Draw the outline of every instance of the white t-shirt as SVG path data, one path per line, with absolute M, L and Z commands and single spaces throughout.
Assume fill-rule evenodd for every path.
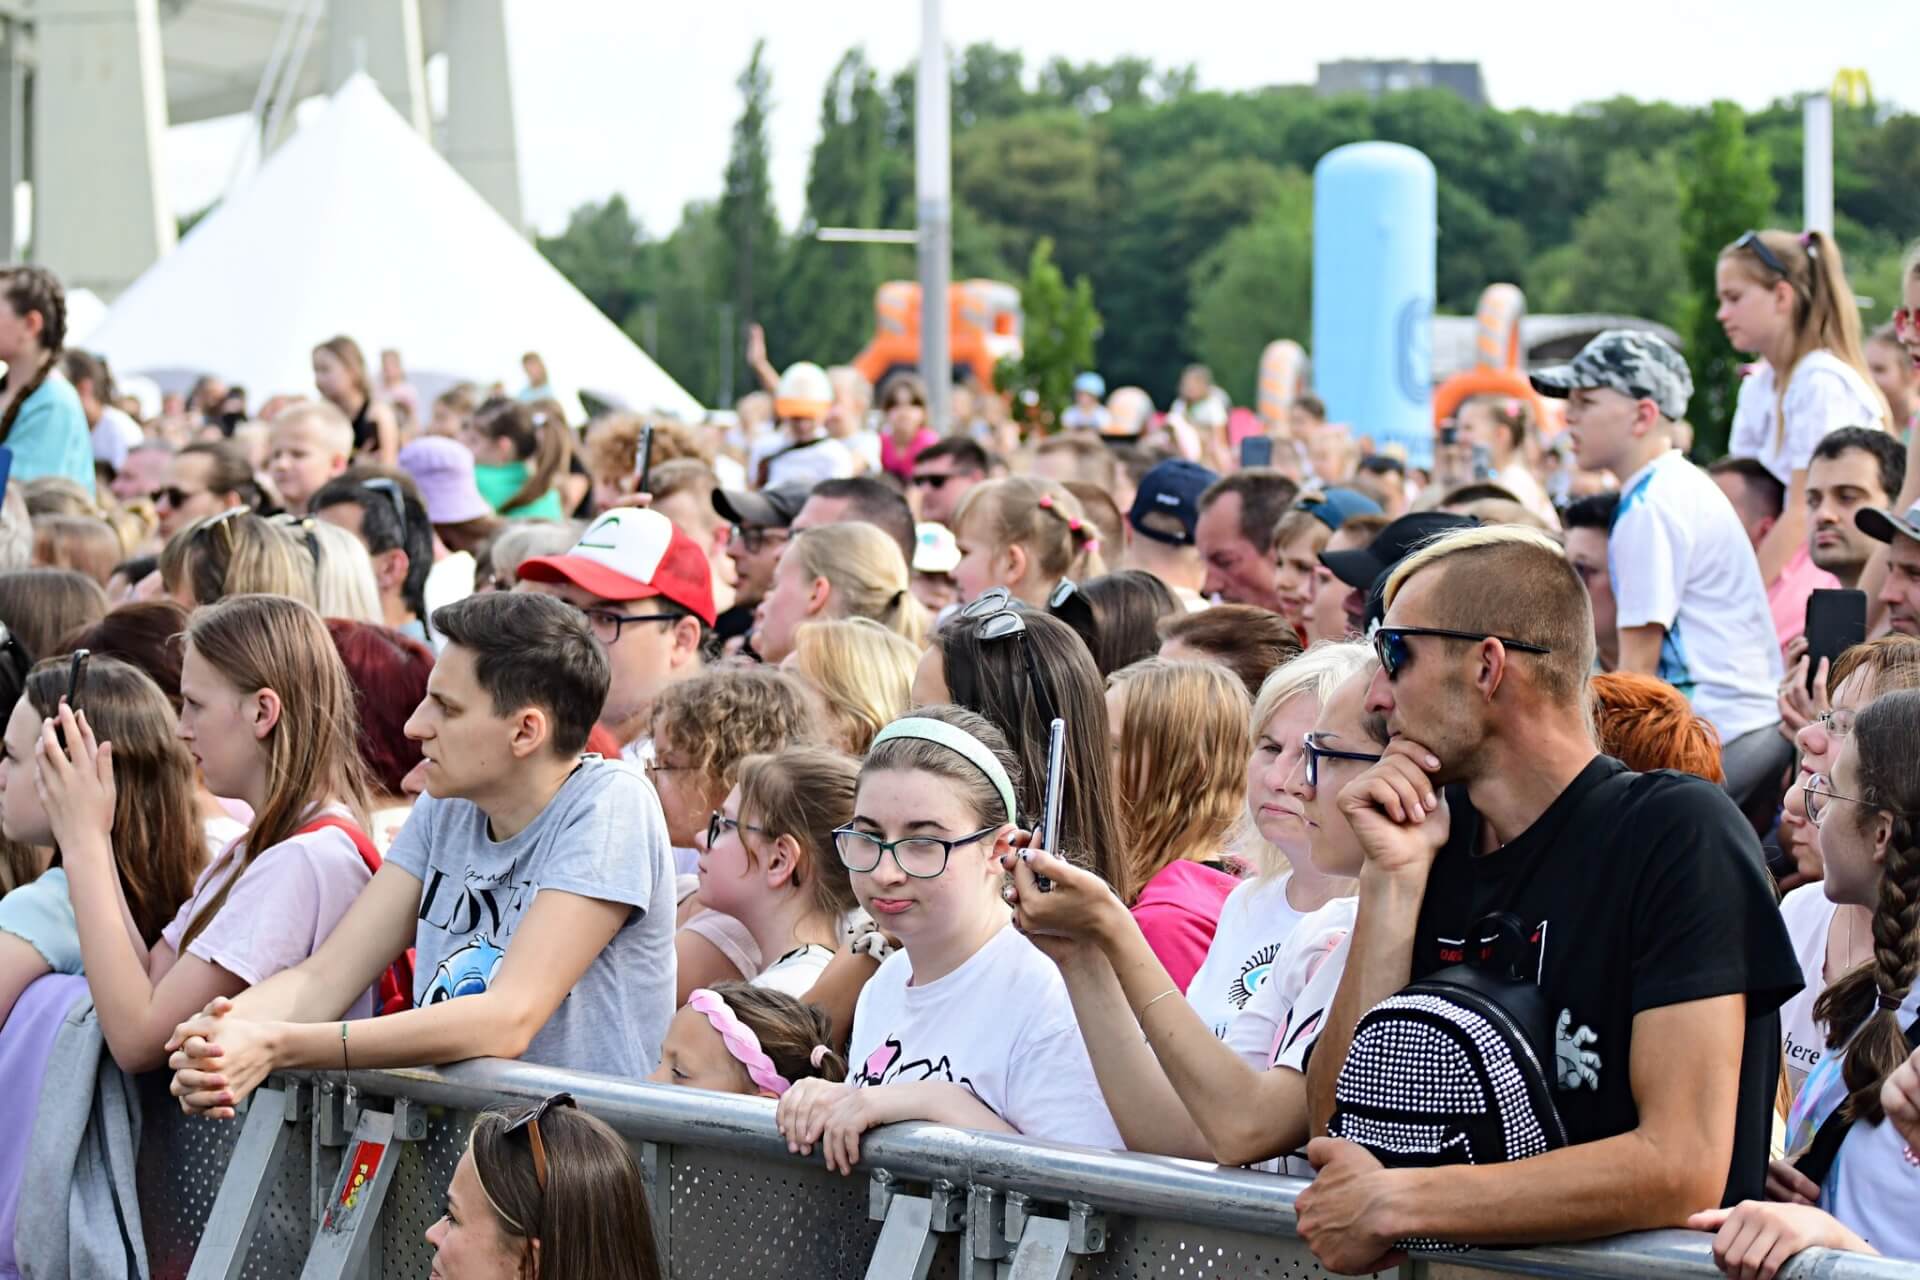
M 1274 958 L 1268 979 L 1252 996 L 1228 1029 L 1226 1043 L 1258 1071 L 1284 1064 L 1302 1070 L 1308 1049 L 1317 1037 L 1337 988 L 1357 907 L 1356 897 L 1337 898 L 1299 920 Z
M 1625 484 L 1609 538 L 1608 564 L 1621 629 L 1659 623 L 1666 630 L 1656 674 L 1690 697 L 1696 711 L 1714 725 L 1724 743 L 1777 722 L 1776 691 L 1785 674 L 1767 596 L 1752 546 L 1732 506 L 1715 482 L 1676 451 L 1669 451 L 1640 469 Z
M 1818 1064 L 1826 1050 L 1827 1028 L 1813 1018 L 1813 1007 L 1826 984 L 1824 971 L 1830 928 L 1837 908 L 1817 882 L 1792 890 L 1781 900 L 1780 911 L 1803 974 L 1804 987 L 1781 1006 L 1780 1021 L 1783 1043 L 1783 1065 L 1787 1073 L 1790 1093 L 1797 1094 L 1808 1073 Z
M 829 479 L 852 477 L 858 472 L 858 464 L 854 452 L 842 441 L 829 437 L 820 437 L 803 445 L 796 445 L 783 433 L 776 433 L 757 444 L 748 466 L 749 479 L 758 473 L 762 462 L 767 462 L 767 478 L 761 489 L 799 482 L 814 485 Z
M 1216 1037 L 1223 1039 L 1236 1014 L 1247 1005 L 1249 997 L 1269 981 L 1274 960 L 1303 914 L 1290 906 L 1285 892 L 1292 875 L 1290 871 L 1272 879 L 1244 882 L 1232 890 L 1222 906 L 1212 942 L 1186 993 L 1189 1004 L 1210 1024 Z
M 1796 364 L 1784 398 L 1786 429 L 1783 436 L 1776 419 L 1776 372 L 1764 361 L 1740 384 L 1729 446 L 1730 455 L 1756 458 L 1784 485 L 1791 485 L 1792 471 L 1807 469 L 1815 447 L 1831 431 L 1846 427 L 1884 428 L 1882 401 L 1872 386 L 1854 369 L 1827 350 L 1811 352 Z
M 1884 1255 L 1904 1259 L 1920 1259 L 1920 1217 L 1914 1210 L 1920 1203 L 1920 1157 L 1891 1124 L 1855 1123 L 1844 1138 L 1821 1194 L 1819 1205 Z M 1920 985 L 1905 997 L 1898 1014 L 1901 1026 L 1908 1027 L 1920 1014 Z
M 903 948 L 886 959 L 859 995 L 852 1024 L 850 1084 L 865 1087 L 930 1080 L 964 1085 L 989 1108 L 1024 1136 L 1110 1150 L 1125 1148 L 1098 1083 L 1058 967 L 1008 923 L 959 968 L 925 985 L 914 984 L 911 957 Z
M 145 439 L 144 432 L 138 423 L 121 409 L 106 405 L 90 433 L 93 456 L 96 462 L 105 462 L 117 472 L 123 467 L 131 450 Z
M 1535 477 L 1523 458 L 1516 457 L 1507 466 L 1493 476 L 1493 482 L 1511 492 L 1528 511 L 1546 521 L 1552 529 L 1560 528 L 1559 516 L 1544 488 Z
M 782 956 L 753 978 L 750 985 L 778 991 L 799 998 L 804 997 L 812 988 L 835 954 L 832 949 L 818 944 L 806 944 Z

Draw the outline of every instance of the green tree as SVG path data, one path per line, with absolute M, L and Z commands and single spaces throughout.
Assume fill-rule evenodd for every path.
M 1052 242 L 1044 238 L 1034 247 L 1021 296 L 1024 316 L 1023 353 L 1019 359 L 1003 361 L 995 379 L 1003 391 L 1035 394 L 1042 421 L 1056 421 L 1071 400 L 1073 377 L 1092 366 L 1095 340 L 1102 321 L 1094 305 L 1092 286 L 1085 276 L 1078 277 L 1070 289 L 1052 257 Z
M 721 306 L 724 295 L 715 292 L 716 262 L 724 256 L 726 247 L 717 207 L 711 202 L 688 204 L 673 235 L 657 247 L 655 295 L 642 307 L 653 307 L 652 325 L 648 326 L 644 310 L 628 318 L 627 331 L 637 342 L 645 339 L 647 326 L 658 332 L 657 349 L 651 352 L 658 363 L 694 396 L 720 407 L 729 406 L 735 395 L 732 383 L 722 379 L 722 348 L 735 353 L 740 350 L 739 331 L 730 311 Z
M 1198 262 L 1193 274 L 1192 307 L 1187 326 L 1188 348 L 1209 365 L 1235 403 L 1251 405 L 1255 400 L 1259 357 L 1268 342 L 1290 337 L 1305 345 L 1311 340 L 1312 184 L 1307 176 L 1294 171 L 1287 173 L 1278 198 L 1261 210 L 1252 222 L 1236 230 Z
M 764 64 L 765 41 L 757 40 L 747 65 L 736 82 L 742 97 L 742 112 L 734 127 L 718 214 L 723 236 L 722 251 L 715 257 L 714 293 L 732 302 L 737 333 L 744 334 L 744 326 L 758 320 L 760 309 L 772 299 L 779 276 L 784 245 L 771 194 L 766 126 L 771 108 L 771 74 Z M 737 360 L 726 400 L 751 387 L 751 373 Z
M 1532 308 L 1544 312 L 1610 312 L 1678 323 L 1685 265 L 1682 252 L 1680 174 L 1671 153 L 1662 153 L 1650 159 L 1622 151 L 1609 159 L 1603 193 L 1576 221 L 1572 240 L 1537 257 L 1527 276 Z
M 787 257 L 768 323 L 770 348 L 777 363 L 804 358 L 825 364 L 848 361 L 866 344 L 873 331 L 872 296 L 885 279 L 913 274 L 913 252 L 909 248 L 821 242 L 813 235 L 820 226 L 884 227 L 887 106 L 863 51 L 857 48 L 843 56 L 823 94 L 820 139 L 814 150 L 807 188 L 807 216 Z
M 1738 389 L 1740 364 L 1716 318 L 1715 267 L 1721 250 L 1746 230 L 1765 225 L 1777 194 L 1765 148 L 1747 137 L 1744 112 L 1734 103 L 1715 101 L 1688 157 L 1682 188 L 1681 225 L 1683 240 L 1681 330 L 1695 386 L 1690 412 L 1699 456 L 1715 458 L 1725 451 Z
M 623 196 L 617 193 L 602 203 L 586 203 L 573 211 L 564 230 L 555 237 L 536 237 L 536 248 L 615 324 L 623 324 L 653 291 L 648 239 L 641 224 L 633 217 Z

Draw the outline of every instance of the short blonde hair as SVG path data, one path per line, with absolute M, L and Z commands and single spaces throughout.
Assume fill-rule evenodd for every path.
M 1435 615 L 1426 625 L 1509 636 L 1548 649 L 1528 667 L 1540 689 L 1557 700 L 1584 705 L 1586 681 L 1594 662 L 1595 643 L 1590 600 L 1559 542 L 1544 532 L 1520 525 L 1495 525 L 1466 528 L 1440 536 L 1411 553 L 1392 570 L 1384 589 L 1384 606 L 1390 609 L 1401 590 L 1415 576 L 1436 566 L 1446 578 L 1444 589 L 1434 593 Z
M 1249 746 L 1258 742 L 1267 725 L 1285 703 L 1300 695 L 1312 696 L 1317 706 L 1323 706 L 1341 684 L 1375 664 L 1372 646 L 1364 641 L 1322 641 L 1274 670 L 1265 678 L 1251 707 Z M 1286 871 L 1289 862 L 1277 848 L 1258 836 L 1250 811 L 1244 818 L 1250 836 L 1239 843 L 1252 854 L 1260 879 Z
M 369 552 L 358 536 L 339 526 L 311 517 L 292 522 L 297 539 L 312 539 L 309 550 L 317 549 L 315 580 L 317 610 L 323 618 L 340 618 L 384 626 L 385 616 Z
M 921 651 L 908 640 L 869 618 L 817 620 L 800 625 L 795 634 L 794 668 L 820 691 L 840 747 L 855 755 L 864 755 L 878 731 L 910 708 L 912 683 Z
M 323 443 L 341 457 L 351 458 L 354 451 L 354 435 L 352 425 L 338 408 L 326 401 L 300 401 L 283 410 L 271 420 L 271 431 L 278 431 L 285 427 L 304 425 L 311 426 Z

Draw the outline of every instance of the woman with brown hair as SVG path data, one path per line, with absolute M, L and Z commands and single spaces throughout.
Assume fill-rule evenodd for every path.
M 499 396 L 484 402 L 472 416 L 462 438 L 475 457 L 475 480 L 483 497 L 504 518 L 562 519 L 564 514 L 555 484 L 566 474 L 573 449 L 573 431 L 556 411 L 525 405 Z
M 96 733 L 113 744 L 113 869 L 128 915 L 144 946 L 152 947 L 185 900 L 209 854 L 196 807 L 193 761 L 176 737 L 177 721 L 163 691 L 140 669 L 112 658 L 96 657 L 83 668 L 73 695 Z M 0 1023 L 28 983 L 49 972 L 81 973 L 82 951 L 68 884 L 69 871 L 36 788 L 34 761 L 45 721 L 55 715 L 72 682 L 72 663 L 61 657 L 37 665 L 7 723 L 0 772 L 0 827 L 10 839 L 48 852 L 51 864 L 39 878 L 0 899 Z
M 169 596 L 188 609 L 210 604 L 232 595 L 261 594 L 284 596 L 314 608 L 317 603 L 315 558 L 292 528 L 257 515 L 238 506 L 195 523 L 171 537 L 159 556 L 159 573 Z
M 441 1280 L 663 1280 L 643 1180 L 628 1144 L 607 1125 L 579 1110 L 570 1094 L 558 1094 L 536 1105 L 484 1113 L 477 1119 L 447 1191 L 445 1213 L 425 1234 L 435 1251 L 433 1274 Z
M 398 464 L 399 427 L 391 406 L 375 398 L 362 351 L 353 339 L 344 335 L 335 337 L 313 348 L 312 361 L 315 384 L 321 395 L 349 418 L 353 431 L 353 446 L 357 459 L 390 466 Z
M 33 661 L 63 652 L 58 646 L 60 639 L 75 628 L 93 623 L 108 614 L 108 599 L 99 584 L 86 575 L 69 569 L 36 568 L 0 573 L 0 620 Z
M 59 367 L 66 334 L 66 301 L 61 283 L 53 273 L 38 266 L 16 266 L 0 271 L 0 357 L 9 372 L 0 397 L 0 442 L 14 452 L 12 478 L 21 482 L 41 476 L 64 476 L 90 495 L 96 488 L 89 427 L 78 395 Z
M 173 1029 L 219 997 L 230 997 L 309 956 L 372 876 L 361 849 L 367 809 L 364 773 L 355 744 L 351 687 L 325 626 L 311 608 L 285 597 L 243 594 L 197 611 L 185 635 L 179 736 L 213 792 L 244 801 L 254 814 L 249 828 L 201 873 L 190 896 L 150 948 L 131 939 L 124 922 L 125 903 L 112 867 L 122 829 L 115 823 L 115 749 L 102 743 L 87 721 L 85 690 L 43 727 L 36 749 L 40 794 L 67 871 L 86 971 L 106 1043 L 122 1069 L 134 1073 L 162 1065 Z M 370 992 L 355 1003 L 355 1017 L 371 1013 Z

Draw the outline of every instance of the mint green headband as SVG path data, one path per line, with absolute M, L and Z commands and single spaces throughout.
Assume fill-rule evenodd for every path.
M 963 757 L 984 775 L 997 791 L 1005 807 L 1006 821 L 1017 822 L 1017 808 L 1014 789 L 1008 774 L 992 750 L 971 733 L 945 722 L 925 717 L 908 716 L 891 722 L 877 734 L 870 746 L 877 747 L 884 742 L 897 739 L 921 740 L 940 745 Z

